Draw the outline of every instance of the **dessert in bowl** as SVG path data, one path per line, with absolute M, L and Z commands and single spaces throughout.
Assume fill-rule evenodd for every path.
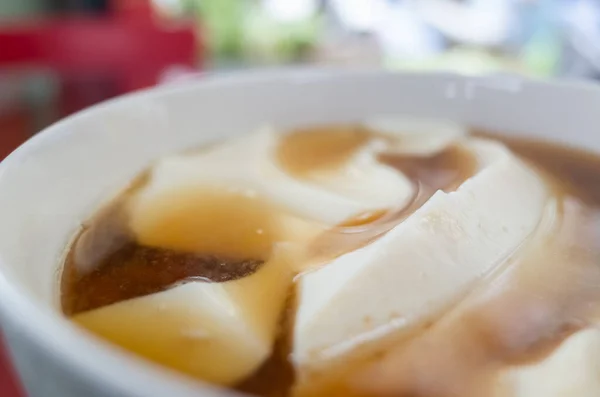
M 338 396 L 531 396 L 592 395 L 599 390 L 596 319 L 600 279 L 596 180 L 600 178 L 593 106 L 600 98 L 597 89 L 526 81 L 511 77 L 469 78 L 447 75 L 402 75 L 362 72 L 293 72 L 218 78 L 141 93 L 102 105 L 60 123 L 22 147 L 3 163 L 0 186 L 5 186 L 3 238 L 0 244 L 4 320 L 18 366 L 32 395 L 46 395 L 50 383 L 58 395 L 139 396 L 179 395 Z

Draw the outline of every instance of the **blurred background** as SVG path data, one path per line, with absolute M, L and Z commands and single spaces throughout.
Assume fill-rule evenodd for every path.
M 73 112 L 114 96 L 154 85 L 191 72 L 308 64 L 350 67 L 381 67 L 392 70 L 447 70 L 470 74 L 509 72 L 532 76 L 595 80 L 600 78 L 600 0 L 0 0 L 0 159 L 33 134 L 54 121 Z M 8 366 L 0 351 L 0 389 L 3 396 L 18 396 L 15 384 L 7 375 Z
M 587 79 L 600 79 L 600 0 L 1 0 L 0 5 L 0 159 L 34 133 L 55 120 L 104 99 L 153 85 L 191 71 L 200 71 L 303 64 L 338 65 L 349 67 L 380 66 L 393 70 L 447 70 L 476 74 L 504 71 L 536 76 Z

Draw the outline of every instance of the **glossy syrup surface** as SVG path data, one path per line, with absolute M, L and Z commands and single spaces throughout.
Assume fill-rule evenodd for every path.
M 560 213 L 563 221 L 556 235 L 556 250 L 530 249 L 518 259 L 527 265 L 509 267 L 468 304 L 460 305 L 427 325 L 427 329 L 406 340 L 390 344 L 389 354 L 372 358 L 341 372 L 354 381 L 321 386 L 318 392 L 296 391 L 301 397 L 373 397 L 384 396 L 413 397 L 499 397 L 489 391 L 495 375 L 508 366 L 537 361 L 549 354 L 570 335 L 593 322 L 597 314 L 598 290 L 586 285 L 600 284 L 600 238 L 600 159 L 594 155 L 557 145 L 479 132 L 475 134 L 501 141 L 534 167 L 551 177 L 560 200 Z M 142 178 L 126 192 L 84 225 L 65 262 L 61 285 L 62 306 L 65 313 L 79 322 L 79 315 L 123 301 L 155 294 L 188 282 L 225 283 L 243 279 L 254 274 L 272 258 L 276 245 L 286 238 L 278 219 L 284 211 L 261 196 L 235 190 L 189 187 L 178 189 L 153 201 L 152 216 L 137 221 L 136 229 L 145 231 L 140 236 L 132 232 L 129 208 L 132 198 L 147 186 L 147 178 Z M 415 187 L 412 199 L 402 208 L 361 214 L 317 235 L 306 244 L 309 258 L 321 263 L 368 244 L 387 232 L 426 202 L 437 190 L 452 191 L 477 172 L 478 161 L 456 144 L 429 156 L 382 153 L 379 161 L 402 172 Z M 310 178 L 313 173 L 340 167 L 377 135 L 359 126 L 324 126 L 300 130 L 286 136 L 277 147 L 276 157 L 282 168 L 299 179 Z M 292 396 L 294 373 L 288 359 L 290 323 L 294 312 L 293 295 L 282 316 L 280 336 L 273 354 L 254 374 L 235 387 L 239 390 L 265 397 Z M 117 326 L 106 332 L 83 322 L 85 327 L 156 362 L 195 375 L 178 362 L 177 354 L 165 354 L 148 339 L 120 338 Z M 183 335 L 173 351 L 194 349 L 199 346 L 196 338 Z M 535 313 L 548 313 L 541 320 Z

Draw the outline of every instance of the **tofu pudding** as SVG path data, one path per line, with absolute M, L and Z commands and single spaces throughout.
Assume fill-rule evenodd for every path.
M 320 125 L 279 132 L 270 126 L 232 140 L 158 159 L 117 197 L 83 225 L 65 260 L 60 289 L 63 312 L 79 326 L 139 356 L 204 381 L 263 397 L 455 397 L 529 397 L 594 396 L 600 393 L 600 332 L 595 327 L 600 308 L 600 157 L 557 145 L 473 131 L 455 122 L 397 117 L 379 117 L 356 125 Z

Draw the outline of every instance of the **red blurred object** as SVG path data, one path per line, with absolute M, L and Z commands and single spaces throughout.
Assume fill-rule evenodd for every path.
M 151 3 L 147 0 L 113 0 L 110 4 L 110 8 L 114 15 L 121 18 L 143 20 L 150 20 L 153 16 L 153 11 Z
M 0 334 L 0 389 L 2 397 L 25 397 L 25 395 L 21 389 L 14 375 L 13 370 L 9 362 L 6 352 L 3 350 L 1 336 Z
M 24 108 L 16 107 L 0 109 L 0 130 L 1 134 L 0 147 L 0 159 L 4 158 L 25 140 L 26 140 L 29 135 L 30 128 L 28 116 Z
M 114 0 L 111 15 L 100 18 L 67 18 L 32 21 L 0 27 L 0 68 L 46 68 L 55 72 L 61 83 L 61 114 L 65 115 L 110 97 L 156 84 L 170 67 L 192 69 L 202 63 L 201 49 L 194 25 L 161 22 L 153 18 L 151 6 L 147 0 Z M 0 106 L 0 161 L 31 134 L 30 127 L 31 116 L 23 106 Z M 4 397 L 24 397 L 15 380 L 0 338 L 0 395 Z
M 197 52 L 198 46 L 194 27 L 189 25 L 167 25 L 130 12 L 119 17 L 105 18 L 42 20 L 0 29 L 0 66 L 31 65 L 47 67 L 57 72 L 62 82 L 64 90 L 64 112 L 69 113 L 109 97 L 156 84 L 166 69 L 173 67 L 194 68 L 199 61 Z

